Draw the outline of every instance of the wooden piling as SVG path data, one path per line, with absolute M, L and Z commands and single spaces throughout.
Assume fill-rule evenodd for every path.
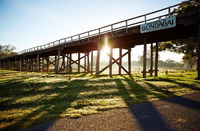
M 70 60 L 69 58 L 69 72 L 71 75 L 72 71 L 72 54 L 70 52 L 69 56 Z
M 112 61 L 113 53 L 113 49 L 111 47 L 110 51 L 110 55 L 109 64 L 109 76 L 112 77 L 112 64 L 113 66 Z
M 67 70 L 65 69 L 66 67 L 65 62 L 66 64 L 65 59 L 65 55 L 62 55 L 62 67 L 63 71 Z
M 197 41 L 197 78 L 195 79 L 200 80 L 200 6 L 198 6 L 198 28 Z
M 122 63 L 122 48 L 119 48 L 119 75 L 121 75 L 121 71 Z
M 78 51 L 78 73 L 80 73 L 80 53 Z
M 84 71 L 86 74 L 86 59 L 87 55 L 88 54 L 84 53 L 85 57 L 84 58 Z
M 20 60 L 19 64 L 20 62 L 19 69 L 21 72 L 22 70 L 22 59 L 20 55 L 20 59 L 19 62 Z
M 36 61 L 36 71 L 39 71 L 39 54 L 37 54 Z
M 143 78 L 146 78 L 146 56 L 147 44 L 148 43 L 144 42 L 144 46 L 143 55 Z
M 55 69 L 55 73 L 58 73 L 59 71 L 59 64 L 61 52 L 61 50 L 58 50 L 58 55 L 56 59 Z
M 87 73 L 91 72 L 90 71 L 90 61 L 89 56 L 89 52 L 85 53 L 87 54 Z
M 45 60 L 43 56 L 42 58 L 42 72 L 44 72 L 45 68 Z
M 90 69 L 91 72 L 91 76 L 93 73 L 93 51 L 91 51 L 91 68 L 90 66 L 91 70 Z
M 97 78 L 99 75 L 99 71 L 100 57 L 101 52 L 100 47 L 100 43 L 98 43 L 97 46 L 97 51 L 96 64 L 96 74 Z
M 155 54 L 155 75 L 157 78 L 158 74 L 158 43 L 156 43 Z
M 131 74 L 131 48 L 129 48 L 128 51 L 128 70 L 130 76 Z
M 47 67 L 47 72 L 49 72 L 49 64 L 50 64 L 49 60 L 49 56 L 47 56 L 46 59 L 46 67 L 47 65 L 46 69 Z
M 153 43 L 151 43 L 150 46 L 150 75 L 152 78 L 153 74 Z

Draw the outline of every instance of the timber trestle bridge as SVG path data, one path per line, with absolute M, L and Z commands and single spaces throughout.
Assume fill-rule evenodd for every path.
M 42 71 L 47 72 L 52 70 L 56 73 L 62 72 L 71 73 L 80 73 L 82 72 L 96 74 L 94 75 L 98 76 L 107 69 L 109 69 L 109 75 L 112 76 L 113 64 L 117 64 L 119 68 L 118 74 L 122 75 L 122 70 L 130 75 L 131 73 L 131 48 L 133 48 L 137 45 L 144 45 L 143 56 L 143 77 L 146 77 L 146 73 L 150 73 L 151 77 L 154 74 L 156 77 L 158 74 L 158 50 L 159 42 L 193 37 L 198 38 L 198 50 L 200 43 L 200 25 L 199 27 L 200 17 L 199 5 L 198 3 L 194 6 L 183 11 L 177 12 L 178 8 L 182 3 L 181 3 L 149 13 L 125 20 L 92 30 L 75 35 L 65 38 L 54 41 L 44 45 L 39 46 L 24 50 L 20 52 L 16 55 L 3 58 L 0 59 L 0 67 L 6 69 L 10 69 L 22 71 L 30 71 L 38 72 Z M 101 51 L 105 44 L 106 40 L 110 48 L 110 52 L 108 53 L 109 59 L 108 65 L 100 69 L 101 64 L 100 59 L 101 55 Z M 150 44 L 150 68 L 148 71 L 146 65 L 147 48 L 147 44 Z M 128 60 L 128 65 L 126 68 L 121 64 L 123 63 L 122 59 L 125 55 Z M 119 56 L 117 59 L 113 57 L 113 49 L 115 49 L 118 48 Z M 77 58 L 75 61 L 72 55 L 77 54 Z M 76 70 L 71 64 L 76 64 Z M 127 51 L 124 54 L 122 51 L 122 49 Z M 198 72 L 199 70 L 199 59 L 198 61 Z M 187 1 L 187 3 L 191 4 L 191 1 Z M 155 46 L 155 50 L 153 50 L 153 46 Z M 50 67 L 54 67 L 51 70 Z M 199 52 L 198 55 L 199 58 Z

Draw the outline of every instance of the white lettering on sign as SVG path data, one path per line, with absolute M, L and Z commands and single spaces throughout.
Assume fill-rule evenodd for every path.
M 170 16 L 170 17 L 163 19 L 162 19 L 148 23 L 140 25 L 140 33 L 152 32 L 153 31 L 161 30 L 174 27 L 176 26 L 176 17 L 174 16 Z

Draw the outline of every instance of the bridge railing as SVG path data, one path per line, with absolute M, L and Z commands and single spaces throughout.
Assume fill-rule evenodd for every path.
M 38 46 L 18 52 L 18 54 L 21 54 L 43 50 L 57 46 L 63 44 L 69 44 L 73 42 L 82 40 L 83 39 L 89 39 L 94 36 L 101 36 L 101 35 L 106 33 L 110 33 L 114 36 L 114 32 L 123 29 L 125 29 L 128 34 L 128 28 L 132 27 L 156 20 L 161 19 L 164 17 L 168 17 L 172 15 L 176 15 L 177 14 L 172 11 L 176 8 L 179 7 L 181 3 L 175 5 L 155 11 L 142 15 L 138 16 L 128 19 L 121 21 L 108 25 L 98 28 L 88 31 L 78 34 L 68 37 L 57 40 L 40 46 Z

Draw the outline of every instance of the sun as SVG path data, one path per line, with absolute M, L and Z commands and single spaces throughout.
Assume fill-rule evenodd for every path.
M 106 46 L 104 46 L 102 50 L 103 50 L 104 53 L 106 53 L 106 55 L 110 53 L 110 47 Z
M 102 50 L 101 57 L 102 60 L 104 61 L 108 61 L 109 59 L 108 53 L 109 55 L 110 53 L 110 48 L 108 46 L 104 46 Z
M 101 57 L 102 55 L 102 60 L 104 61 L 108 61 L 109 60 L 109 56 L 106 54 L 110 54 L 110 49 L 108 41 L 108 39 L 109 38 L 105 37 L 104 42 L 104 46 L 102 50 Z

